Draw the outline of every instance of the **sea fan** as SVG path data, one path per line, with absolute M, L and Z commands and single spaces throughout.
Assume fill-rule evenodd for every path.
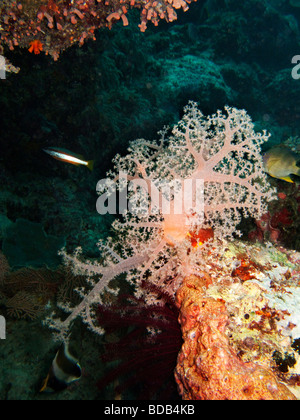
M 111 334 L 120 338 L 114 343 L 106 343 L 105 352 L 102 356 L 102 360 L 107 363 L 119 360 L 118 365 L 107 372 L 98 384 L 101 390 L 110 383 L 115 383 L 115 395 L 121 394 L 123 398 L 129 395 L 139 399 L 173 399 L 178 397 L 173 373 L 176 363 L 177 355 L 182 345 L 181 331 L 178 322 L 178 310 L 175 305 L 174 299 L 157 287 L 151 285 L 151 293 L 156 294 L 159 303 L 147 306 L 143 300 L 130 296 L 119 296 L 117 305 L 109 306 L 100 305 L 98 315 L 99 323 L 105 328 L 107 336 Z M 143 287 L 148 289 L 150 285 L 143 281 Z

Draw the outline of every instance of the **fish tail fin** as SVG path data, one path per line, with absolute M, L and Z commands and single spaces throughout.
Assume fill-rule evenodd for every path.
M 294 183 L 294 179 L 293 181 L 292 176 L 294 174 L 289 174 L 291 175 L 284 177 L 278 179 L 281 179 L 285 181 L 290 183 Z
M 45 391 L 47 387 L 49 379 L 49 373 L 46 378 L 46 379 L 43 380 L 41 387 L 39 391 L 41 393 Z
M 89 162 L 88 160 L 87 166 L 90 171 L 93 171 L 94 164 L 94 160 L 90 160 Z

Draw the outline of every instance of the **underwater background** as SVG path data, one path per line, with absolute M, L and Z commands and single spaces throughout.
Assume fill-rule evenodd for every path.
M 32 54 L 25 48 L 16 48 L 12 51 L 3 43 L 5 57 L 21 70 L 17 74 L 9 73 L 0 82 L 0 312 L 6 318 L 6 340 L 0 340 L 0 400 L 63 399 L 115 399 L 114 387 L 119 379 L 115 377 L 101 385 L 107 366 L 114 366 L 114 362 L 103 358 L 104 348 L 116 340 L 115 331 L 103 337 L 90 333 L 83 324 L 76 325 L 76 340 L 72 343 L 82 369 L 82 378 L 63 391 L 55 393 L 38 393 L 59 347 L 52 339 L 52 333 L 42 322 L 49 307 L 59 300 L 77 300 L 72 288 L 82 285 L 82 279 L 64 266 L 58 252 L 63 246 L 70 252 L 80 245 L 86 258 L 98 258 L 96 243 L 111 234 L 112 215 L 99 215 L 96 210 L 96 184 L 112 166 L 111 161 L 116 154 L 124 155 L 131 140 L 142 138 L 149 140 L 157 138 L 157 132 L 165 126 L 172 126 L 182 117 L 183 107 L 191 100 L 196 101 L 204 115 L 211 114 L 227 105 L 247 110 L 255 124 L 255 129 L 272 133 L 269 141 L 263 145 L 264 151 L 275 145 L 285 143 L 296 152 L 300 152 L 300 79 L 293 77 L 294 57 L 300 53 L 300 2 L 293 0 L 199 0 L 190 4 L 187 11 L 178 10 L 175 22 L 160 21 L 156 28 L 150 21 L 145 32 L 141 32 L 138 26 L 140 19 L 138 10 L 128 11 L 129 26 L 124 26 L 121 20 L 112 25 L 111 29 L 101 28 L 95 31 L 96 40 L 88 40 L 80 48 L 77 44 L 63 51 L 56 62 L 44 53 Z M 269 177 L 269 181 L 281 195 L 279 201 L 269 203 L 271 225 L 279 232 L 275 240 L 282 246 L 299 251 L 300 197 L 299 184 Z M 58 147 L 75 152 L 94 162 L 94 171 L 52 159 L 43 149 Z M 254 221 L 248 219 L 240 224 L 244 240 L 270 241 L 271 232 L 260 228 Z M 139 384 L 145 380 L 137 369 L 136 382 L 130 390 L 121 390 L 126 398 L 138 398 Z M 143 339 L 136 336 L 133 347 L 124 340 L 124 345 L 138 359 Z M 146 396 L 152 398 L 177 398 L 175 384 L 169 386 L 169 394 Z M 130 317 L 121 334 L 137 322 L 136 317 Z M 180 348 L 180 333 L 174 331 L 175 350 Z M 134 370 L 129 361 L 127 367 L 134 376 Z M 112 318 L 113 314 L 103 313 L 103 317 Z

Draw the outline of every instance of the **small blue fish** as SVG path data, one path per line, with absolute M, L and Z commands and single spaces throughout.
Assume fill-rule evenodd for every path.
M 93 168 L 94 162 L 93 160 L 88 160 L 90 161 L 85 160 L 82 155 L 79 155 L 62 148 L 50 147 L 52 148 L 43 149 L 44 153 L 45 152 L 54 158 L 58 160 L 70 163 L 74 165 L 80 165 L 87 166 L 92 172 Z

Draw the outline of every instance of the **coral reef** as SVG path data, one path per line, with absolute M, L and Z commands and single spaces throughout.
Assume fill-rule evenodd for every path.
M 158 85 L 159 89 L 165 92 L 165 97 L 163 98 L 166 103 L 172 103 L 176 98 L 180 97 L 182 102 L 186 103 L 192 98 L 201 98 L 201 105 L 214 103 L 216 107 L 223 106 L 224 103 L 230 104 L 235 103 L 236 94 L 225 81 L 222 72 L 222 67 L 217 64 L 208 57 L 199 56 L 189 54 L 162 60 L 161 67 L 162 71 L 165 76 Z
M 74 255 L 62 254 L 66 263 L 73 267 L 73 272 L 87 275 L 87 285 L 76 289 L 82 301 L 75 305 L 63 303 L 59 306 L 70 314 L 63 322 L 52 314 L 45 322 L 58 332 L 56 339 L 68 339 L 73 322 L 78 316 L 96 333 L 103 334 L 103 329 L 96 324 L 96 306 L 115 299 L 108 296 L 117 294 L 124 278 L 134 287 L 136 299 L 142 299 L 150 309 L 159 301 L 156 294 L 142 286 L 144 281 L 154 287 L 163 287 L 170 297 L 176 298 L 185 342 L 178 357 L 176 376 L 180 394 L 187 399 L 294 399 L 299 383 L 297 340 L 300 335 L 300 318 L 298 309 L 299 254 L 272 247 L 246 244 L 235 239 L 240 221 L 247 216 L 262 216 L 266 209 L 266 202 L 276 197 L 263 172 L 259 146 L 268 139 L 268 135 L 254 132 L 252 122 L 245 112 L 227 107 L 225 116 L 219 111 L 211 117 L 204 117 L 192 101 L 186 108 L 182 120 L 173 128 L 171 136 L 167 139 L 165 129 L 159 143 L 137 140 L 132 143 L 127 156 L 115 158 L 115 170 L 110 172 L 108 178 L 99 182 L 97 188 L 100 194 L 97 207 L 100 212 L 104 203 L 114 203 L 116 190 L 121 194 L 128 189 L 129 207 L 123 210 L 125 222 L 117 220 L 113 223 L 115 237 L 99 243 L 101 260 L 83 261 L 79 248 Z M 174 211 L 178 190 L 177 181 L 192 180 L 204 180 L 201 185 L 204 202 L 203 213 L 188 206 L 181 207 L 181 212 Z M 172 190 L 164 189 L 165 184 L 159 183 L 163 179 L 173 186 Z M 199 303 L 193 304 L 194 294 L 198 294 Z M 279 365 L 289 366 L 284 373 Z M 184 281 L 189 282 L 188 292 Z
M 290 184 L 283 181 L 275 182 L 271 180 L 272 185 L 277 185 L 278 193 L 278 199 L 271 202 L 268 206 L 268 212 L 262 215 L 259 219 L 255 220 L 256 228 L 252 230 L 248 233 L 248 238 L 253 241 L 258 241 L 262 242 L 269 241 L 288 247 L 292 249 L 299 250 L 299 233 L 300 211 L 300 187 L 296 184 Z
M 149 20 L 156 26 L 161 18 L 169 22 L 177 18 L 176 10 L 181 8 L 186 11 L 191 0 L 150 1 L 130 0 L 54 0 L 3 0 L 0 6 L 0 40 L 2 44 L 7 44 L 11 51 L 17 46 L 28 49 L 38 55 L 42 50 L 57 60 L 61 52 L 76 43 L 81 46 L 87 39 L 95 39 L 95 30 L 101 27 L 110 27 L 115 22 L 121 19 L 124 26 L 128 25 L 127 13 L 130 8 L 137 8 L 141 10 L 141 17 L 140 30 L 145 31 Z
M 236 241 L 205 256 L 206 270 L 197 276 L 190 276 L 185 279 L 176 296 L 176 301 L 180 311 L 179 319 L 183 332 L 184 344 L 177 360 L 176 378 L 182 397 L 188 399 L 281 399 L 299 397 L 300 374 L 299 363 L 300 358 L 298 342 L 300 334 L 299 253 L 268 245 L 252 245 Z
M 226 329 L 229 323 L 229 316 L 224 301 L 206 296 L 205 291 L 210 280 L 208 275 L 204 273 L 202 277 L 191 276 L 186 278 L 177 293 L 176 301 L 180 311 L 179 319 L 182 328 L 184 343 L 178 357 L 175 375 L 181 397 L 187 400 L 210 399 L 235 400 L 296 399 L 294 395 L 275 375 L 271 370 L 250 361 L 245 362 L 232 350 L 226 333 Z
M 47 235 L 64 236 L 68 247 L 65 256 L 83 276 L 67 273 L 58 290 L 42 288 L 43 280 L 34 275 L 41 270 L 22 269 L 14 281 L 6 258 L 0 254 L 0 306 L 7 318 L 9 334 L 0 355 L 5 364 L 1 365 L 0 399 L 36 398 L 34 384 L 44 369 L 43 360 L 53 358 L 53 349 L 48 355 L 50 332 L 39 324 L 47 294 L 55 306 L 55 296 L 72 310 L 78 306 L 80 310 L 63 325 L 80 346 L 81 360 L 87 374 L 80 388 L 52 398 L 83 399 L 100 398 L 95 383 L 103 373 L 98 353 L 105 337 L 89 333 L 75 318 L 88 314 L 91 325 L 98 324 L 98 303 L 116 302 L 106 290 L 123 292 L 126 277 L 149 306 L 158 302 L 155 293 L 144 296 L 140 289 L 143 281 L 160 283 L 174 294 L 186 275 L 208 273 L 212 282 L 203 292 L 206 298 L 223 302 L 228 322 L 225 331 L 229 351 L 236 366 L 251 364 L 273 372 L 278 381 L 299 389 L 299 300 L 296 267 L 300 263 L 278 245 L 299 250 L 299 188 L 267 177 L 268 182 L 278 190 L 278 200 L 262 207 L 253 237 L 266 245 L 241 244 L 234 240 L 227 243 L 209 227 L 190 231 L 178 246 L 163 232 L 176 233 L 155 216 L 142 221 L 156 226 L 136 228 L 136 220 L 126 218 L 125 224 L 115 223 L 113 231 L 108 230 L 112 217 L 95 214 L 95 184 L 111 166 L 111 158 L 117 153 L 125 155 L 129 139 L 140 137 L 154 138 L 156 128 L 180 120 L 182 107 L 191 99 L 197 101 L 206 116 L 227 105 L 247 110 L 254 120 L 255 131 L 267 130 L 273 134 L 262 148 L 281 143 L 291 136 L 289 142 L 299 152 L 299 83 L 291 77 L 291 59 L 299 48 L 300 9 L 296 1 L 240 0 L 207 0 L 190 3 L 190 13 L 181 13 L 178 22 L 169 25 L 163 22 L 155 29 L 151 23 L 145 33 L 139 31 L 156 15 L 143 13 L 144 24 L 138 27 L 141 2 L 123 2 L 119 14 L 115 13 L 118 2 L 80 2 L 32 0 L 2 1 L 0 6 L 0 54 L 5 56 L 5 70 L 15 72 L 22 68 L 18 75 L 9 74 L 1 84 L 0 246 L 19 217 L 40 224 Z M 146 156 L 146 175 L 137 169 L 138 164 L 131 159 L 130 176 L 147 180 L 160 163 L 167 164 L 169 137 L 165 134 L 164 144 L 144 142 L 132 144 L 128 164 L 136 149 Z M 96 160 L 94 175 L 48 160 L 41 151 L 45 147 L 58 144 L 68 149 L 90 155 Z M 111 14 L 111 19 L 99 21 L 100 28 L 93 31 L 94 19 L 82 8 L 84 4 Z M 252 231 L 255 222 L 238 211 L 243 224 L 233 226 L 244 233 Z M 82 255 L 68 256 L 78 244 L 82 245 Z M 24 311 L 32 301 L 36 303 L 32 317 Z M 100 244 L 100 255 L 95 243 L 109 235 L 113 238 Z M 184 236 L 187 226 L 180 225 L 180 237 Z M 165 239 L 169 240 L 161 251 L 157 246 Z M 72 7 L 85 16 L 82 20 Z M 152 340 L 159 344 L 159 333 Z M 195 170 L 187 159 L 186 167 Z M 63 12 L 64 7 L 69 8 L 67 17 Z M 83 346 L 82 333 L 87 338 Z M 55 5 L 60 12 L 55 15 Z

